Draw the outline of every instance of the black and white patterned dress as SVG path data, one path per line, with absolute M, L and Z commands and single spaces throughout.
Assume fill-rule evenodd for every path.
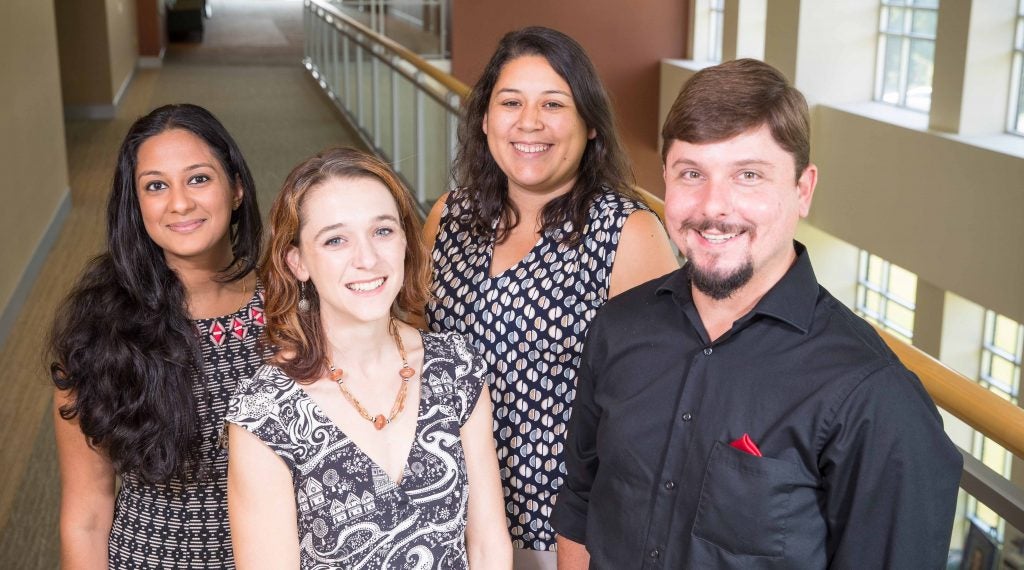
M 484 384 L 485 367 L 482 360 L 460 335 L 423 333 L 424 358 L 415 438 L 400 483 L 396 483 L 345 435 L 297 383 L 275 366 L 263 366 L 251 380 L 241 382 L 226 419 L 250 431 L 279 455 L 290 470 L 296 497 L 301 569 L 306 570 L 336 568 L 377 570 L 382 569 L 468 569 L 465 538 L 469 489 L 460 431 L 472 412 Z
M 431 330 L 448 330 L 464 334 L 481 351 L 494 378 L 491 394 L 494 405 L 494 427 L 508 523 L 515 548 L 554 550 L 555 536 L 549 522 L 554 498 L 563 481 L 565 467 L 562 459 L 566 427 L 574 398 L 576 373 L 589 323 L 608 296 L 611 270 L 623 223 L 632 212 L 647 207 L 609 190 L 598 195 L 591 205 L 588 225 L 579 244 L 571 247 L 558 241 L 562 234 L 544 235 L 523 259 L 493 279 L 489 274 L 494 245 L 492 239 L 480 239 L 472 234 L 467 216 L 469 197 L 464 189 L 449 194 L 432 253 L 434 300 L 427 307 L 426 316 Z
M 121 486 L 116 499 L 114 519 L 108 542 L 109 566 L 118 570 L 138 568 L 226 569 L 234 568 L 226 504 L 227 454 L 218 441 L 229 400 L 239 379 L 249 378 L 262 363 L 262 356 L 256 345 L 264 324 L 262 289 L 258 288 L 246 305 L 231 315 L 193 321 L 200 337 L 203 360 L 203 373 L 193 385 L 201 437 L 199 478 L 188 481 L 174 479 L 165 483 L 147 483 L 131 472 L 122 475 Z

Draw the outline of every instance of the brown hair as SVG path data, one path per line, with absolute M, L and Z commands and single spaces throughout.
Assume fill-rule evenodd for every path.
M 669 111 L 662 129 L 662 159 L 664 163 L 671 141 L 678 140 L 694 144 L 702 144 L 722 141 L 767 124 L 775 141 L 793 156 L 798 180 L 810 162 L 810 133 L 808 108 L 805 98 L 779 71 L 764 62 L 753 59 L 738 59 L 700 70 L 685 84 Z
M 278 351 L 272 361 L 296 381 L 307 382 L 319 377 L 327 368 L 318 294 L 311 282 L 306 284 L 304 293 L 310 304 L 309 311 L 299 312 L 297 306 L 300 295 L 300 284 L 289 268 L 286 259 L 290 249 L 299 245 L 302 206 L 312 190 L 331 179 L 340 178 L 370 178 L 378 180 L 388 189 L 396 203 L 402 228 L 407 242 L 404 264 L 404 282 L 392 307 L 391 313 L 399 319 L 421 311 L 428 300 L 431 271 L 427 249 L 422 242 L 420 225 L 410 193 L 387 165 L 377 158 L 355 149 L 338 147 L 325 150 L 301 163 L 292 170 L 275 200 L 270 213 L 269 242 L 258 270 L 265 290 L 266 341 Z

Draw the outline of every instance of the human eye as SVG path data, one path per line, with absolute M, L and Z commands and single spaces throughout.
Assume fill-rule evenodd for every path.
M 189 178 L 188 183 L 191 184 L 202 184 L 211 180 L 211 177 L 205 174 L 197 174 Z
M 679 178 L 682 182 L 691 184 L 698 183 L 703 180 L 703 175 L 699 171 L 691 169 L 687 169 L 679 172 Z
M 522 105 L 519 100 L 513 99 L 508 99 L 501 102 L 500 105 L 504 107 L 511 108 L 516 108 Z
M 333 236 L 325 240 L 323 245 L 327 247 L 337 247 L 342 245 L 346 241 L 343 237 L 339 236 Z
M 560 109 L 566 107 L 566 105 L 559 101 L 549 101 L 544 104 L 544 108 L 555 109 Z
M 154 192 L 166 189 L 168 187 L 167 184 L 162 181 L 158 180 L 154 180 L 147 183 L 142 188 L 148 192 Z
M 737 175 L 738 181 L 745 183 L 755 183 L 760 181 L 763 177 L 761 173 L 755 170 L 741 170 Z
M 382 226 L 384 227 L 377 228 L 374 233 L 378 237 L 386 237 L 390 236 L 394 234 L 396 230 L 392 227 L 388 226 Z

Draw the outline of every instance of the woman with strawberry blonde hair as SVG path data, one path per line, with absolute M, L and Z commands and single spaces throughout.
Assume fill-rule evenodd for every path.
M 411 197 L 390 169 L 376 158 L 352 149 L 334 148 L 308 159 L 292 171 L 271 210 L 270 241 L 259 271 L 266 288 L 266 337 L 277 353 L 251 380 L 242 382 L 229 408 L 229 513 L 238 568 L 397 568 L 511 568 L 511 545 L 504 521 L 484 363 L 458 334 L 421 332 L 403 321 L 427 300 L 430 268 Z

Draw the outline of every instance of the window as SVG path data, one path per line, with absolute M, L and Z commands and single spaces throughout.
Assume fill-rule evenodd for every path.
M 939 0 L 882 0 L 881 5 L 878 52 L 877 57 L 876 99 L 894 105 L 927 112 L 930 106 L 935 45 Z
M 1019 3 L 1016 26 L 1013 62 L 1013 76 L 1011 84 L 1013 91 L 1010 98 L 1009 132 L 1024 136 L 1024 0 Z
M 868 320 L 878 325 L 908 343 L 912 341 L 913 333 L 917 278 L 914 274 L 862 249 L 860 253 L 857 290 L 856 312 Z
M 1018 403 L 1022 356 L 1024 352 L 1024 325 L 992 311 L 986 311 L 978 383 L 1003 398 L 1014 403 Z M 1003 447 L 976 432 L 974 438 L 972 453 L 987 466 L 1006 477 L 1010 476 L 1012 455 Z M 968 516 L 1003 540 L 1004 522 L 989 508 L 971 497 L 967 507 Z
M 708 36 L 709 40 L 708 48 L 709 60 L 720 63 L 722 59 L 724 26 L 724 6 L 725 0 L 709 0 L 709 32 Z

